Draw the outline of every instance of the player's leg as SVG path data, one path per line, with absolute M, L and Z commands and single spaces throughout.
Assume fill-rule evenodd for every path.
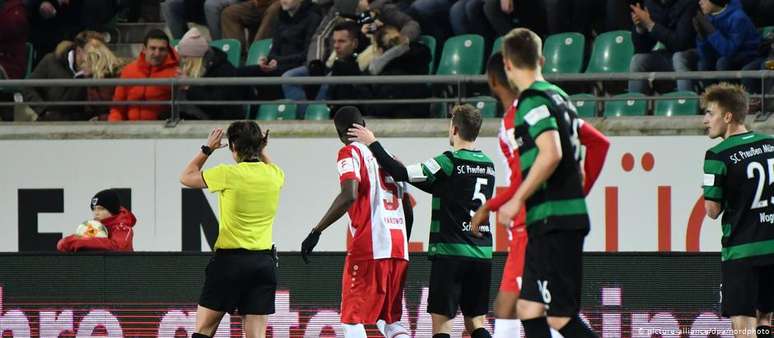
M 433 338 L 445 338 L 449 337 L 452 331 L 452 319 L 456 316 L 462 294 L 462 283 L 460 269 L 462 263 L 452 259 L 440 257 L 432 259 L 427 311 L 431 314 Z
M 385 307 L 380 315 L 377 323 L 377 327 L 384 337 L 391 338 L 410 338 L 409 330 L 401 323 L 403 299 L 408 261 L 393 258 L 385 261 L 383 274 L 386 278 L 385 281 L 387 286 L 386 291 Z
M 516 306 L 518 316 L 524 329 L 526 338 L 548 338 L 551 336 L 549 327 L 546 316 L 546 304 L 551 302 L 550 295 L 542 291 L 544 283 L 545 277 L 548 273 L 547 269 L 546 260 L 550 253 L 545 246 L 544 236 L 530 236 L 526 248 L 524 270 L 522 287 L 520 293 Z
M 367 336 L 363 323 L 368 322 L 368 318 L 378 316 L 379 310 L 383 305 L 384 297 L 377 292 L 378 284 L 375 273 L 375 267 L 379 261 L 362 261 L 356 262 L 350 261 L 348 256 L 345 260 L 342 282 L 341 322 L 345 338 L 366 338 Z
M 772 312 L 774 312 L 774 288 L 771 287 L 774 285 L 774 266 L 769 266 L 761 268 L 758 285 L 759 287 L 757 311 L 757 329 L 756 327 L 757 338 L 772 338 L 772 328 L 771 324 L 772 318 Z
M 489 292 L 491 281 L 491 259 L 484 261 L 479 261 L 465 262 L 463 273 L 460 276 L 462 284 L 462 291 L 460 299 L 460 307 L 464 317 L 465 327 L 472 338 L 491 338 L 490 332 L 484 327 L 485 317 L 489 310 Z
M 550 306 L 547 311 L 549 325 L 563 336 L 570 338 L 593 338 L 598 337 L 579 317 L 581 295 L 582 289 L 582 268 L 583 264 L 582 257 L 585 231 L 560 231 L 547 236 L 547 245 L 552 253 L 549 260 L 551 269 L 546 279 L 543 292 L 547 293 L 550 300 Z
M 245 335 L 245 338 L 265 338 L 268 319 L 268 315 L 245 315 L 243 318 L 243 327 Z
M 522 229 L 521 231 L 514 230 L 509 246 L 509 251 L 504 268 L 499 290 L 494 305 L 495 324 L 493 337 L 498 338 L 520 337 L 521 326 L 517 315 L 516 306 L 521 286 L 521 282 L 524 266 L 524 258 L 526 249 L 527 241 L 526 231 Z
M 721 311 L 723 316 L 730 318 L 735 338 L 755 338 L 756 318 L 756 303 L 758 299 L 758 291 L 759 275 L 757 270 L 746 264 L 742 264 L 732 261 L 721 262 Z

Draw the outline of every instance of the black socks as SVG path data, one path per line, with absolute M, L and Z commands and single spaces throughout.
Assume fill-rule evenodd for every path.
M 524 328 L 525 336 L 527 338 L 551 338 L 550 329 L 546 317 L 539 317 L 534 319 L 522 320 L 521 322 Z
M 572 337 L 595 338 L 599 337 L 577 316 L 575 316 L 562 328 L 558 331 L 565 337 Z

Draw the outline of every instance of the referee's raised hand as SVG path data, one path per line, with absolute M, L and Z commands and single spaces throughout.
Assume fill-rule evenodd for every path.
M 306 264 L 310 264 L 309 256 L 312 252 L 314 248 L 318 243 L 321 232 L 314 228 L 302 243 L 301 252 L 302 258 Z

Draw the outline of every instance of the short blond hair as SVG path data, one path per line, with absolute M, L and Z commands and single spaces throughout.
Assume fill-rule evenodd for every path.
M 509 60 L 514 67 L 522 69 L 528 69 L 533 70 L 538 68 L 542 54 L 542 40 L 537 34 L 530 30 L 525 28 L 515 28 L 504 37 L 502 49 L 503 53 L 505 59 Z
M 745 89 L 741 85 L 724 82 L 708 86 L 701 97 L 702 107 L 706 108 L 711 103 L 716 103 L 722 109 L 723 113 L 727 112 L 731 112 L 735 122 L 739 123 L 743 123 L 749 110 L 749 103 L 748 94 Z

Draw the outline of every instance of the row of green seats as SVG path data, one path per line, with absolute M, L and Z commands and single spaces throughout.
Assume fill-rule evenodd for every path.
M 248 119 L 265 120 L 296 120 L 298 108 L 297 104 L 286 102 L 277 102 L 279 103 L 264 104 L 259 107 L 256 114 L 248 113 L 246 117 Z M 307 106 L 303 120 L 327 120 L 331 118 L 330 114 L 330 110 L 328 106 L 324 104 L 311 104 Z
M 661 99 L 655 100 L 654 116 L 689 116 L 696 115 L 699 111 L 699 98 L 696 93 L 688 91 L 678 91 L 661 95 L 663 97 L 672 99 Z M 647 100 L 643 99 L 644 95 L 639 93 L 627 93 L 614 96 L 616 100 L 604 101 L 604 116 L 612 117 L 629 116 L 645 116 L 647 112 Z M 569 97 L 581 117 L 593 117 L 597 116 L 597 101 L 594 100 L 595 96 L 588 94 L 579 94 Z

